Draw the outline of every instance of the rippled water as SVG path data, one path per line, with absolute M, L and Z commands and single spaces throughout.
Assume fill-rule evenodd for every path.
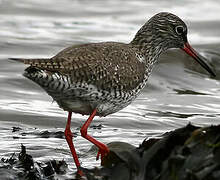
M 0 4 L 0 111 L 0 154 L 6 156 L 14 152 L 19 152 L 21 143 L 26 145 L 29 153 L 37 160 L 42 161 L 49 158 L 64 159 L 68 162 L 70 170 L 69 175 L 75 170 L 70 152 L 64 139 L 55 137 L 45 138 L 38 135 L 45 130 L 54 132 L 63 131 L 66 123 L 67 113 L 60 109 L 40 87 L 22 76 L 25 65 L 7 60 L 11 57 L 50 57 L 69 45 L 89 42 L 114 41 L 129 42 L 133 37 L 136 31 L 153 15 L 162 11 L 168 11 L 178 15 L 188 24 L 189 30 L 188 38 L 193 47 L 209 60 L 217 74 L 217 78 L 211 78 L 196 62 L 179 50 L 172 50 L 164 53 L 150 78 L 147 86 L 137 100 L 126 108 L 119 112 L 104 118 L 96 118 L 88 133 L 103 142 L 124 141 L 137 146 L 145 137 L 159 136 L 163 133 L 183 126 L 189 122 L 203 126 L 220 123 L 220 88 L 219 84 L 220 72 L 220 4 L 219 0 L 201 1 L 197 0 L 169 1 L 157 1 L 131 0 L 127 1 L 117 0 L 108 0 L 104 1 L 96 0 L 91 1 L 87 0 L 47 0 L 43 1 L 31 0 L 20 0 L 16 1 L 2 0 Z M 93 153 L 87 153 L 91 147 L 90 143 L 79 136 L 79 128 L 87 117 L 73 114 L 72 129 L 76 134 L 74 141 L 78 153 L 84 167 L 91 167 L 99 165 Z M 21 127 L 20 131 L 12 132 L 13 125 Z M 102 123 L 101 129 L 95 127 Z

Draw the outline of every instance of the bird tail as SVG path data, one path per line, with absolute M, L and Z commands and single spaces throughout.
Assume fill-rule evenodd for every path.
M 51 59 L 50 58 L 36 59 L 30 59 L 16 58 L 9 58 L 9 60 L 11 60 L 19 62 L 26 64 L 33 65 L 38 64 L 44 62 L 45 63 L 51 61 Z
M 32 64 L 30 63 L 34 61 L 34 59 L 30 59 L 16 58 L 9 58 L 9 60 L 11 60 L 19 62 L 26 64 Z
M 24 64 L 25 59 L 17 58 L 9 58 L 9 60 L 18 61 L 19 62 L 23 62 Z

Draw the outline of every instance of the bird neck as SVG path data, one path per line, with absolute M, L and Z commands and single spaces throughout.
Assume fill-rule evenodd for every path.
M 143 25 L 141 29 L 137 32 L 134 38 L 130 43 L 133 47 L 138 48 L 138 49 L 146 58 L 147 59 L 153 56 L 153 57 L 158 56 L 164 51 L 168 49 L 167 43 L 158 32 L 157 33 L 151 22 L 147 22 L 147 23 Z
M 154 66 L 158 59 L 160 54 L 167 49 L 165 44 L 167 44 L 159 37 L 157 37 L 149 24 L 145 24 L 137 33 L 134 38 L 130 43 L 131 46 L 138 50 L 139 53 L 144 57 L 145 61 L 146 71 L 148 75 L 150 74 Z

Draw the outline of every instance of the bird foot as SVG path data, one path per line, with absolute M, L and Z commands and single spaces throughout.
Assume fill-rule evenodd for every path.
M 83 177 L 84 175 L 83 171 L 79 169 L 77 171 L 77 177 Z
M 99 160 L 100 155 L 101 157 L 101 161 L 102 161 L 104 157 L 108 155 L 109 151 L 108 147 L 107 146 L 104 148 L 99 148 L 99 150 L 97 154 L 96 160 Z

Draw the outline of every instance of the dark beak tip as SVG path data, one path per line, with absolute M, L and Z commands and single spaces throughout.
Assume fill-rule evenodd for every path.
M 217 76 L 215 70 L 214 72 L 214 68 L 209 65 L 210 66 L 207 65 L 205 69 L 208 71 L 211 76 L 211 77 L 215 78 Z
M 213 67 L 212 69 L 209 65 L 208 68 L 205 68 L 208 73 L 209 73 L 212 78 L 215 78 L 217 76 L 214 70 L 213 71 Z
M 217 76 L 215 72 L 213 71 L 211 74 L 211 76 L 215 78 Z

